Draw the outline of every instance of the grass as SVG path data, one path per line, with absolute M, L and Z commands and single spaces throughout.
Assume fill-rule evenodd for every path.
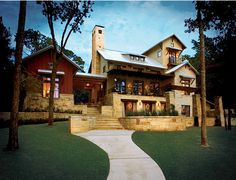
M 1 150 L 6 147 L 8 136 L 8 129 L 0 129 L 0 179 L 25 179 L 23 180 L 32 179 L 77 179 L 86 180 L 99 179 L 103 180 L 107 178 L 109 171 L 109 160 L 107 155 L 104 151 L 94 144 L 80 137 L 69 134 L 68 129 L 68 122 L 56 122 L 53 127 L 49 127 L 45 124 L 37 125 L 30 125 L 20 126 L 19 131 L 19 137 L 20 149 L 16 152 L 7 152 Z
M 208 135 L 208 142 L 210 146 L 209 148 L 204 148 L 200 146 L 200 128 L 191 128 L 186 131 L 180 132 L 135 132 L 132 137 L 133 141 L 156 161 L 163 171 L 165 176 L 167 180 L 196 180 L 204 179 L 211 180 L 229 180 L 236 179 L 236 173 L 235 169 L 236 165 L 236 127 L 233 127 L 232 131 L 225 131 L 225 129 L 220 127 L 212 127 L 207 129 Z

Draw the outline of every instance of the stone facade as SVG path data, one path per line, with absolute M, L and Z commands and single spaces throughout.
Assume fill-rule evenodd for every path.
M 136 117 L 135 116 L 131 117 L 119 118 L 119 119 L 121 123 L 124 127 L 126 129 L 141 131 L 179 131 L 185 130 L 188 125 L 193 123 L 193 118 L 187 118 L 180 116 L 156 116 L 146 117 L 138 116 Z
M 83 114 L 87 114 L 87 111 L 85 106 L 79 105 L 74 105 L 74 95 L 72 94 L 60 94 L 60 98 L 56 99 L 54 99 L 54 104 L 56 112 L 57 111 L 83 111 Z M 27 94 L 24 101 L 24 110 L 37 111 L 47 110 L 48 109 L 49 99 L 47 98 L 43 98 L 41 93 L 27 93 Z
M 112 94 L 107 95 L 105 99 L 106 99 L 105 105 L 106 104 L 112 104 L 113 110 L 113 116 L 116 117 L 124 117 L 125 115 L 125 109 L 123 100 L 128 100 L 135 101 L 133 100 L 137 101 L 137 105 L 136 110 L 138 111 L 142 111 L 144 107 L 143 106 L 143 101 L 151 101 L 155 102 L 156 107 L 156 111 L 161 110 L 161 102 L 165 102 L 167 98 L 163 97 L 148 96 L 130 95 L 114 93 L 110 93 Z

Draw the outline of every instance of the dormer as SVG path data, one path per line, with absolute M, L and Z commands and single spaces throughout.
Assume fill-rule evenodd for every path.
M 126 56 L 130 61 L 143 62 L 145 62 L 145 56 L 138 54 L 123 53 L 122 55 Z

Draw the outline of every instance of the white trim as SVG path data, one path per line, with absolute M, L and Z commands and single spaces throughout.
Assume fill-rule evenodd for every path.
M 77 76 L 89 77 L 93 77 L 106 79 L 107 77 L 103 75 L 97 74 L 85 73 L 77 72 L 76 75 Z
M 52 73 L 52 70 L 48 70 L 38 69 L 38 71 L 39 73 L 50 74 Z M 61 71 L 57 71 L 57 73 L 55 74 L 60 75 L 65 75 L 65 72 Z

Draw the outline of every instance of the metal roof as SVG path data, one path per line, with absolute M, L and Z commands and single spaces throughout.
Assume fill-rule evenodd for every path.
M 174 67 L 173 68 L 166 71 L 165 74 L 169 74 L 174 72 L 185 65 L 187 65 L 188 64 L 193 70 L 196 74 L 199 74 L 197 70 L 190 64 L 188 60 L 184 60 L 183 63 L 180 64 Z
M 84 73 L 78 72 L 77 71 L 76 76 L 92 77 L 101 78 L 105 79 L 106 78 L 108 78 L 104 75 L 98 74 Z
M 120 62 L 130 64 L 142 66 L 152 67 L 162 69 L 166 69 L 165 67 L 155 60 L 143 55 L 140 55 L 132 53 L 128 53 L 112 50 L 105 49 L 101 49 L 97 51 L 99 52 L 99 53 L 105 60 L 110 61 Z M 138 56 L 145 57 L 145 60 L 143 61 L 131 60 L 129 55 L 134 55 Z

